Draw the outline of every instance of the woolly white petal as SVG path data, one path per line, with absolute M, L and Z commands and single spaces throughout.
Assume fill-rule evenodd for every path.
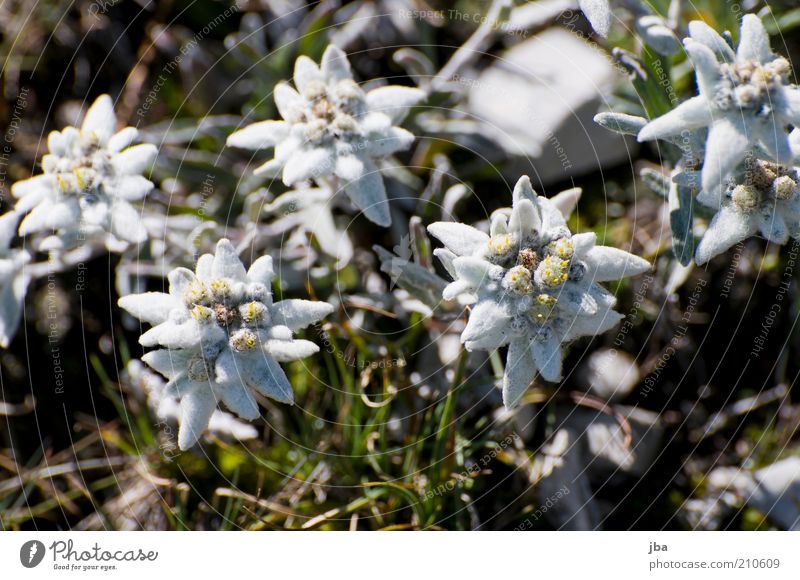
M 254 353 L 243 367 L 243 376 L 247 384 L 261 394 L 282 403 L 294 404 L 294 396 L 291 385 L 285 373 L 278 363 L 268 353 Z
M 428 226 L 429 233 L 442 242 L 450 251 L 459 256 L 473 255 L 484 250 L 489 240 L 488 235 L 468 225 L 454 222 L 437 222 Z
M 121 175 L 134 175 L 142 173 L 149 168 L 158 155 L 158 150 L 155 145 L 149 144 L 140 144 L 128 148 L 113 157 L 112 162 L 114 168 L 117 173 Z
M 308 326 L 332 313 L 334 309 L 333 306 L 325 302 L 313 301 L 297 299 L 291 299 L 278 302 L 272 305 L 270 310 L 274 324 L 284 325 L 294 331 Z
M 319 352 L 319 347 L 314 343 L 310 341 L 298 339 L 294 340 L 288 340 L 270 339 L 265 342 L 264 350 L 277 361 L 282 362 L 289 362 L 310 356 Z
M 273 261 L 270 255 L 260 257 L 254 261 L 247 272 L 246 278 L 248 282 L 263 283 L 269 291 L 272 281 L 275 275 L 273 267 Z
M 21 214 L 25 214 L 50 197 L 54 195 L 54 193 L 45 189 L 36 189 L 27 194 L 16 202 L 14 209 Z
M 533 359 L 538 369 L 541 376 L 547 381 L 554 382 L 561 380 L 562 370 L 562 352 L 559 340 L 554 332 L 548 332 L 540 331 L 531 344 Z
M 512 195 L 512 206 L 517 204 L 520 200 L 525 199 L 535 202 L 538 196 L 533 189 L 530 179 L 526 174 L 525 176 L 520 177 L 516 183 Z
M 433 251 L 433 253 L 439 260 L 445 269 L 452 278 L 456 277 L 454 265 L 454 261 L 457 256 L 451 251 L 445 248 L 438 248 Z
M 200 383 L 189 379 L 187 372 L 179 372 L 165 384 L 161 397 L 168 398 L 181 398 L 198 389 L 209 390 L 209 383 Z M 182 351 L 173 351 L 177 353 Z
M 476 289 L 485 283 L 491 281 L 489 273 L 494 267 L 491 263 L 483 259 L 471 256 L 456 257 L 453 261 L 453 265 L 455 272 L 455 277 L 460 281 L 466 282 L 472 289 Z
M 19 235 L 24 236 L 36 232 L 46 230 L 55 230 L 64 229 L 76 226 L 80 220 L 81 212 L 76 200 L 72 200 L 65 202 L 54 203 L 44 199 L 40 204 L 35 207 L 23 220 L 19 226 Z
M 216 408 L 217 404 L 216 398 L 210 389 L 201 388 L 193 390 L 182 397 L 180 404 L 181 408 L 181 418 L 179 430 L 179 449 L 186 450 L 193 446 L 200 438 L 207 427 L 212 414 Z
M 347 56 L 339 47 L 331 44 L 326 49 L 323 54 L 320 67 L 322 75 L 328 83 L 333 83 L 348 79 L 352 79 L 352 75 Z
M 515 340 L 510 343 L 504 372 L 502 393 L 504 405 L 508 409 L 517 406 L 525 392 L 534 379 L 537 371 L 533 358 L 530 343 L 526 340 Z
M 289 120 L 293 119 L 296 115 L 298 110 L 302 110 L 305 106 L 305 102 L 296 90 L 284 82 L 280 82 L 275 86 L 274 93 L 274 98 L 277 109 L 283 118 Z
M 549 199 L 561 213 L 566 221 L 569 219 L 574 211 L 581 196 L 582 192 L 581 188 L 576 187 L 561 192 Z
M 192 353 L 182 350 L 159 349 L 147 353 L 142 356 L 142 360 L 154 370 L 168 379 L 176 378 L 182 373 L 186 372 L 188 362 Z
M 680 134 L 684 130 L 708 126 L 713 118 L 713 108 L 705 98 L 698 96 L 685 101 L 668 113 L 649 122 L 638 134 L 638 140 L 642 142 Z
M 696 41 L 702 43 L 713 51 L 721 61 L 730 63 L 734 61 L 735 55 L 733 51 L 723 37 L 707 24 L 700 20 L 690 21 L 688 27 L 690 36 Z
M 685 48 L 694 65 L 699 93 L 711 102 L 715 98 L 718 84 L 721 78 L 721 74 L 719 64 L 713 51 L 708 47 L 703 44 L 687 39 L 685 42 Z
M 595 246 L 584 255 L 589 270 L 587 274 L 593 282 L 597 282 L 618 280 L 624 277 L 634 276 L 649 270 L 651 266 L 649 262 L 639 257 L 620 249 L 604 246 Z
M 194 321 L 190 321 L 178 324 L 168 320 L 155 326 L 140 336 L 139 343 L 144 347 L 161 346 L 172 349 L 188 349 L 198 347 L 204 339 L 210 342 L 217 342 L 225 339 L 225 333 L 221 328 L 208 326 L 205 330 L 206 337 Z
M 281 175 L 285 163 L 283 161 L 276 159 L 272 159 L 259 166 L 254 170 L 254 175 L 271 178 L 275 178 Z
M 202 280 L 210 280 L 212 276 L 213 260 L 213 254 L 203 254 L 198 259 L 195 268 L 196 276 Z
M 170 271 L 168 275 L 169 285 L 169 293 L 174 299 L 176 304 L 180 304 L 182 299 L 190 284 L 196 280 L 195 274 L 188 269 L 183 267 L 179 267 Z
M 296 59 L 294 69 L 293 79 L 296 87 L 301 93 L 307 87 L 310 82 L 315 81 L 324 81 L 323 76 L 317 64 L 307 56 L 301 55 Z
M 760 18 L 753 14 L 746 14 L 742 20 L 739 44 L 737 48 L 737 60 L 742 61 L 753 60 L 760 63 L 765 63 L 773 59 L 773 54 L 770 47 L 769 37 Z
M 122 297 L 118 300 L 118 305 L 136 318 L 152 325 L 157 325 L 168 320 L 170 310 L 183 306 L 173 297 L 169 294 L 157 292 L 148 292 L 146 293 L 130 295 Z
M 116 117 L 114 111 L 112 98 L 108 95 L 101 95 L 91 106 L 86 113 L 81 127 L 81 131 L 87 134 L 95 134 L 103 145 L 106 143 L 116 131 Z
M 49 152 L 59 156 L 64 156 L 67 152 L 67 146 L 66 139 L 62 133 L 58 131 L 52 131 L 48 134 L 47 141 L 47 145 Z
M 317 147 L 309 149 L 299 149 L 292 154 L 287 161 L 283 169 L 282 180 L 285 185 L 290 186 L 298 182 L 331 174 L 335 165 L 335 152 L 331 149 L 327 147 Z
M 129 203 L 123 200 L 118 200 L 112 205 L 110 219 L 111 219 L 110 228 L 111 232 L 119 239 L 133 243 L 141 243 L 147 239 L 147 231 L 140 218 L 139 212 L 132 207 Z
M 370 111 L 380 112 L 388 116 L 393 124 L 400 123 L 407 115 L 411 107 L 416 105 L 425 99 L 425 93 L 419 89 L 408 87 L 391 85 L 387 86 L 379 87 L 368 92 L 366 96 L 366 101 Z
M 772 211 L 760 215 L 758 219 L 759 229 L 766 239 L 772 243 L 783 245 L 788 241 L 789 233 L 786 222 L 781 214 L 777 211 Z
M 722 253 L 739 242 L 753 235 L 757 228 L 751 215 L 726 205 L 717 213 L 697 246 L 695 260 L 698 265 L 702 265 L 715 256 Z
M 710 129 L 706 144 L 706 150 L 702 172 L 702 188 L 709 192 L 724 186 L 725 182 L 733 170 L 744 158 L 750 147 L 753 136 L 749 134 L 751 128 L 743 119 L 740 112 L 716 118 Z
M 114 190 L 109 193 L 115 197 L 132 201 L 139 200 L 145 197 L 154 187 L 153 183 L 141 175 L 129 175 L 116 180 Z
M 592 316 L 577 316 L 573 319 L 569 321 L 569 326 L 562 339 L 566 342 L 582 337 L 599 335 L 609 330 L 618 324 L 625 317 L 613 310 L 611 306 L 605 306 Z
M 240 374 L 245 365 L 235 357 L 229 349 L 225 349 L 217 358 L 215 366 L 216 381 L 214 391 L 231 411 L 246 420 L 253 420 L 259 417 L 260 413 L 256 402 L 249 390 L 243 383 L 243 379 Z
M 527 199 L 523 199 L 514 204 L 508 223 L 508 231 L 513 232 L 519 235 L 521 239 L 538 232 L 542 226 L 542 221 L 538 211 L 533 202 Z
M 507 343 L 510 338 L 510 317 L 505 307 L 493 301 L 486 300 L 479 303 L 472 308 L 467 325 L 461 335 L 461 340 L 469 350 L 493 350 Z
M 457 279 L 446 286 L 442 292 L 442 298 L 445 300 L 453 300 L 457 298 L 462 294 L 474 292 L 475 286 L 465 280 Z
M 577 257 L 582 258 L 596 245 L 597 237 L 594 232 L 586 232 L 584 233 L 574 234 L 571 238 L 574 253 Z
M 557 229 L 566 228 L 566 222 L 563 215 L 550 199 L 541 196 L 537 196 L 536 203 L 541 219 L 541 232 L 550 232 Z
M 228 409 L 243 419 L 250 421 L 257 419 L 260 415 L 258 405 L 249 388 L 245 386 L 242 382 L 238 381 L 217 388 L 216 391 L 222 401 Z
M 233 246 L 229 240 L 223 238 L 217 244 L 212 267 L 212 278 L 230 278 L 236 281 L 244 282 L 246 279 L 246 271 Z
M 385 157 L 399 151 L 403 151 L 408 149 L 414 141 L 414 135 L 407 130 L 397 127 L 389 127 L 385 132 L 369 136 L 364 150 L 364 154 L 372 158 Z
M 54 175 L 50 174 L 42 174 L 23 180 L 14 183 L 11 188 L 11 192 L 14 197 L 20 199 L 29 196 L 36 196 L 40 200 L 44 195 L 55 192 L 56 179 Z
M 251 124 L 231 134 L 227 139 L 227 146 L 256 150 L 271 147 L 288 137 L 290 128 L 289 124 L 284 121 L 275 121 L 269 120 Z
M 109 140 L 107 144 L 107 148 L 111 153 L 116 153 L 121 151 L 133 143 L 134 143 L 138 136 L 138 130 L 133 127 L 126 127 L 113 135 Z
M 772 115 L 767 118 L 760 120 L 756 126 L 758 131 L 758 137 L 761 144 L 767 151 L 770 157 L 770 161 L 781 164 L 788 164 L 792 162 L 794 156 L 789 137 L 782 123 L 782 119 L 777 115 Z
M 376 165 L 371 160 L 364 156 L 359 157 L 349 156 L 338 159 L 336 167 L 336 174 L 344 179 L 348 180 L 344 185 L 345 192 L 351 200 L 364 214 L 371 221 L 383 227 L 391 225 L 391 216 L 389 204 L 381 175 Z M 346 176 L 356 174 L 356 168 L 358 164 L 362 165 L 359 177 L 351 178 Z

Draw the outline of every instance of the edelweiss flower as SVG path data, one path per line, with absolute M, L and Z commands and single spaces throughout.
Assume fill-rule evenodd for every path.
M 702 191 L 697 198 L 699 202 L 718 210 L 698 246 L 696 250 L 695 260 L 697 264 L 702 264 L 736 244 L 760 231 L 763 236 L 772 243 L 785 244 L 789 237 L 800 239 L 800 175 L 797 168 L 782 166 L 769 162 L 749 157 L 740 166 L 724 189 L 718 188 L 713 192 Z
M 490 235 L 464 224 L 440 222 L 429 225 L 429 232 L 444 243 L 447 249 L 436 252 L 455 280 L 442 293 L 447 300 L 467 293 L 475 303 L 461 339 L 468 350 L 492 350 L 509 345 L 502 396 L 507 407 L 515 406 L 538 372 L 547 381 L 559 381 L 562 375 L 562 345 L 583 336 L 592 336 L 610 330 L 623 316 L 613 310 L 615 297 L 596 283 L 639 274 L 650 268 L 648 262 L 624 251 L 597 245 L 594 232 L 572 235 L 566 225 L 565 216 L 570 214 L 577 200 L 574 190 L 549 199 L 535 194 L 527 177 L 521 177 L 514 190 L 511 212 L 496 212 L 492 219 Z
M 121 251 L 126 246 L 125 242 L 138 243 L 144 241 L 147 235 L 137 211 L 129 202 L 143 198 L 153 189 L 153 184 L 140 174 L 151 165 L 157 154 L 156 146 L 149 144 L 131 145 L 137 137 L 137 130 L 130 126 L 116 133 L 116 119 L 111 98 L 102 94 L 88 110 L 80 129 L 70 126 L 61 131 L 52 131 L 48 137 L 49 153 L 41 159 L 44 173 L 14 184 L 11 191 L 18 200 L 16 210 L 23 213 L 31 211 L 19 225 L 19 235 L 24 235 L 53 229 L 60 235 L 47 239 L 42 249 L 74 246 L 77 241 L 95 235 L 104 237 L 110 251 Z
M 270 256 L 259 257 L 246 272 L 231 243 L 225 238 L 218 243 L 215 255 L 205 254 L 198 261 L 195 274 L 185 268 L 177 268 L 169 273 L 169 294 L 152 292 L 121 297 L 119 305 L 141 320 L 155 325 L 140 337 L 140 343 L 145 347 L 161 346 L 166 348 L 147 353 L 142 358 L 151 367 L 169 379 L 164 395 L 180 398 L 182 414 L 179 435 L 179 448 L 184 449 L 193 446 L 207 426 L 218 400 L 222 400 L 229 409 L 244 419 L 253 420 L 259 416 L 259 409 L 251 390 L 284 403 L 293 404 L 293 390 L 278 362 L 297 360 L 318 352 L 319 348 L 310 341 L 292 339 L 292 332 L 307 326 L 332 312 L 332 306 L 326 303 L 301 300 L 289 300 L 273 303 L 270 287 L 274 273 Z
M 0 347 L 7 348 L 16 331 L 20 321 L 25 295 L 30 278 L 24 271 L 24 265 L 30 261 L 30 255 L 23 249 L 10 249 L 10 244 L 14 237 L 20 215 L 14 211 L 10 211 L 0 217 Z
M 271 176 L 281 175 L 287 187 L 312 178 L 319 179 L 332 176 L 342 179 L 345 192 L 368 219 L 382 226 L 392 223 L 384 185 L 375 161 L 409 147 L 415 137 L 409 132 L 393 125 L 402 121 L 410 108 L 424 98 L 424 93 L 418 89 L 400 86 L 382 86 L 366 93 L 354 82 L 346 54 L 331 44 L 324 52 L 320 67 L 306 56 L 300 56 L 295 63 L 294 81 L 297 91 L 282 81 L 275 88 L 275 103 L 284 121 L 265 121 L 252 124 L 232 134 L 228 139 L 228 145 L 248 149 L 275 148 L 273 159 L 256 169 L 256 173 Z
M 773 162 L 784 164 L 792 161 L 792 151 L 786 129 L 787 125 L 800 125 L 800 88 L 788 84 L 791 71 L 789 61 L 771 52 L 768 36 L 759 18 L 749 13 L 742 21 L 739 45 L 735 54 L 722 37 L 701 21 L 691 22 L 689 28 L 691 37 L 684 41 L 685 47 L 695 66 L 699 95 L 682 103 L 670 112 L 648 123 L 639 134 L 640 141 L 665 138 L 698 128 L 708 128 L 702 176 L 702 190 L 711 191 L 721 188 L 734 169 L 756 145 L 764 149 Z

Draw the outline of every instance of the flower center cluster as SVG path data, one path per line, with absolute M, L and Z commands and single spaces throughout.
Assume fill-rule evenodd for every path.
M 768 113 L 770 106 L 770 93 L 777 87 L 788 82 L 791 69 L 789 62 L 784 58 L 777 58 L 772 61 L 762 64 L 752 60 L 741 63 L 725 63 L 720 66 L 722 78 L 717 88 L 716 100 L 721 109 L 742 108 L 755 109 L 757 113 Z
M 294 123 L 305 123 L 304 133 L 307 140 L 313 143 L 319 143 L 333 139 L 350 140 L 358 135 L 358 125 L 356 118 L 365 113 L 365 97 L 363 92 L 353 80 L 345 79 L 330 85 L 318 80 L 309 82 L 302 93 L 307 105 L 304 109 L 298 110 L 292 119 L 286 119 Z
M 574 257 L 574 246 L 571 236 L 567 235 L 547 242 L 534 238 L 519 240 L 516 234 L 499 234 L 491 237 L 487 243 L 486 256 L 489 261 L 506 269 L 502 279 L 502 286 L 508 298 L 521 300 L 525 306 L 521 321 L 517 322 L 516 326 L 525 326 L 524 320 L 529 320 L 539 325 L 547 323 L 554 315 L 558 300 L 558 293 L 566 282 L 581 280 L 586 267 Z
M 728 194 L 735 206 L 744 211 L 750 211 L 760 206 L 763 202 L 771 199 L 785 201 L 790 201 L 796 198 L 800 187 L 800 176 L 795 168 L 787 167 L 761 160 L 749 158 L 745 163 L 747 168 L 741 183 L 733 183 L 729 185 Z
M 74 196 L 82 195 L 89 201 L 95 200 L 104 178 L 112 172 L 111 157 L 107 150 L 100 147 L 97 137 L 93 134 L 87 134 L 75 132 L 74 134 L 64 132 L 64 136 L 71 141 L 66 155 L 62 156 L 53 154 L 45 155 L 42 160 L 43 169 L 45 173 L 56 174 L 57 183 L 61 193 Z
M 190 310 L 192 317 L 205 324 L 213 324 L 226 331 L 230 348 L 238 352 L 250 351 L 256 348 L 258 341 L 257 330 L 265 325 L 269 324 L 269 311 L 263 301 L 268 293 L 266 287 L 260 283 L 247 284 L 224 278 L 217 278 L 207 282 L 196 279 L 192 281 L 183 296 L 184 302 Z

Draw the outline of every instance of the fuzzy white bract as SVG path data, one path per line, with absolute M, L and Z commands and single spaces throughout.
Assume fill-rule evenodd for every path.
M 179 448 L 185 449 L 194 445 L 206 427 L 219 399 L 242 419 L 253 420 L 261 415 L 252 390 L 283 403 L 293 404 L 294 396 L 288 378 L 278 363 L 301 359 L 319 351 L 318 346 L 310 341 L 293 339 L 293 331 L 306 327 L 332 312 L 330 303 L 301 300 L 272 301 L 271 284 L 274 274 L 271 257 L 259 257 L 246 272 L 230 241 L 223 239 L 218 242 L 215 255 L 205 254 L 198 259 L 195 273 L 185 268 L 173 269 L 169 275 L 169 293 L 150 292 L 122 297 L 118 304 L 137 318 L 154 326 L 139 338 L 144 347 L 165 347 L 142 356 L 144 362 L 169 379 L 164 395 L 180 399 L 181 409 Z
M 296 89 L 283 81 L 275 87 L 274 99 L 283 121 L 265 121 L 252 124 L 230 135 L 227 142 L 231 146 L 255 150 L 274 147 L 274 158 L 257 169 L 255 173 L 270 176 L 280 175 L 288 187 L 310 179 L 320 180 L 334 176 L 342 181 L 342 186 L 353 203 L 372 221 L 385 227 L 392 222 L 385 188 L 376 161 L 409 147 L 415 138 L 410 132 L 394 125 L 403 121 L 409 109 L 424 99 L 424 92 L 415 88 L 399 86 L 383 86 L 365 93 L 353 79 L 347 57 L 341 49 L 331 44 L 325 51 L 319 66 L 307 57 L 301 56 L 296 60 L 293 79 Z
M 503 399 L 507 408 L 516 405 L 538 372 L 547 381 L 560 381 L 562 374 L 562 345 L 583 336 L 592 336 L 608 331 L 623 317 L 614 311 L 615 297 L 596 283 L 639 274 L 651 268 L 647 261 L 622 250 L 596 245 L 595 233 L 571 234 L 565 221 L 578 200 L 573 189 L 550 199 L 535 194 L 527 177 L 521 177 L 514 190 L 511 212 L 495 212 L 489 235 L 467 225 L 440 221 L 429 226 L 429 232 L 445 244 L 435 252 L 455 280 L 442 293 L 447 300 L 467 294 L 474 303 L 461 339 L 468 350 L 492 350 L 508 345 L 508 353 L 503 384 Z
M 695 67 L 699 94 L 679 105 L 668 113 L 649 122 L 639 133 L 639 140 L 665 139 L 700 129 L 708 128 L 702 171 L 702 190 L 715 191 L 725 188 L 727 180 L 748 154 L 769 158 L 772 163 L 785 164 L 792 162 L 793 154 L 786 125 L 800 126 L 800 88 L 789 84 L 791 69 L 788 61 L 772 52 L 766 30 L 758 16 L 748 14 L 743 17 L 738 47 L 735 53 L 722 36 L 701 21 L 694 21 L 689 24 L 690 38 L 684 39 L 684 45 Z
M 20 222 L 19 235 L 50 231 L 57 233 L 43 241 L 41 249 L 60 249 L 72 247 L 82 240 L 101 237 L 110 251 L 121 251 L 130 243 L 139 243 L 146 239 L 147 233 L 141 222 L 139 212 L 129 202 L 143 199 L 155 186 L 141 174 L 154 162 L 158 149 L 152 144 L 131 145 L 137 139 L 137 130 L 131 126 L 116 132 L 117 121 L 109 95 L 101 95 L 89 109 L 80 129 L 70 126 L 61 131 L 52 131 L 48 137 L 48 153 L 41 159 L 44 173 L 13 184 L 11 191 L 18 200 L 16 210 L 22 213 L 31 212 Z
M 15 235 L 20 215 L 13 210 L 0 216 L 0 348 L 7 348 L 19 325 L 22 312 L 25 294 L 31 277 L 25 272 L 24 267 L 30 260 L 29 252 L 22 249 L 11 249 L 10 245 Z

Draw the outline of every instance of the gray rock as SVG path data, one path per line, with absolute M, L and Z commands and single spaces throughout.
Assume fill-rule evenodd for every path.
M 475 78 L 462 81 L 470 85 L 468 104 L 471 113 L 483 123 L 485 137 L 501 146 L 513 159 L 503 167 L 510 178 L 527 173 L 542 186 L 627 160 L 636 144 L 598 126 L 592 119 L 621 78 L 609 56 L 594 45 L 563 29 L 552 28 L 514 46 Z

